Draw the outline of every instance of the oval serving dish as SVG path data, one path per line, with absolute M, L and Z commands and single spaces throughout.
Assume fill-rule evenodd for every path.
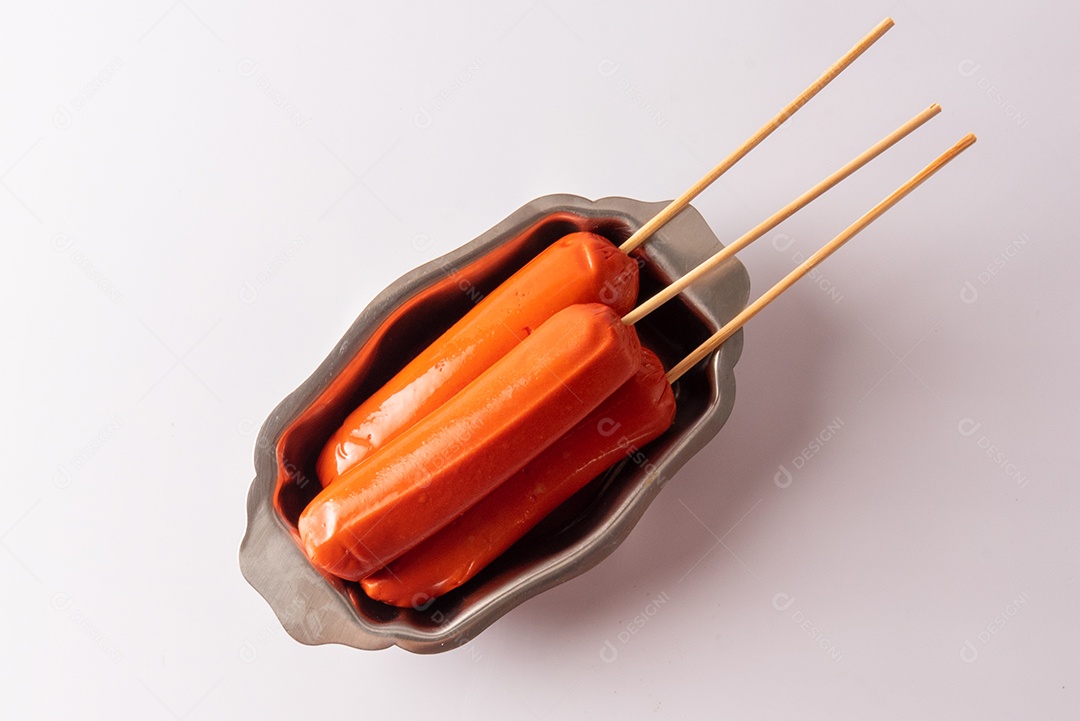
M 622 198 L 590 200 L 571 195 L 548 195 L 532 201 L 471 242 L 404 275 L 369 304 L 317 370 L 274 409 L 259 431 L 254 456 L 256 474 L 247 498 L 248 524 L 239 555 L 243 576 L 266 599 L 289 634 L 305 644 L 339 643 L 367 650 L 397 645 L 412 652 L 435 653 L 462 645 L 521 602 L 596 565 L 619 545 L 669 478 L 717 433 L 730 414 L 734 399 L 734 367 L 742 348 L 742 331 L 676 383 L 677 412 L 673 425 L 664 435 L 599 476 L 467 584 L 437 599 L 419 599 L 414 608 L 395 608 L 368 598 L 357 584 L 321 574 L 304 557 L 296 527 L 298 515 L 320 489 L 314 468 L 319 451 L 352 409 L 471 308 L 473 304 L 548 245 L 569 232 L 594 231 L 618 243 L 667 205 Z M 746 306 L 750 283 L 743 265 L 733 257 L 636 325 L 642 340 L 670 367 Z M 635 252 L 641 260 L 641 300 L 717 252 L 722 246 L 698 212 L 689 206 Z

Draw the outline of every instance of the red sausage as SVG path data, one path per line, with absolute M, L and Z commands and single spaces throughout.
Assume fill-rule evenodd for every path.
M 361 581 L 362 589 L 373 599 L 403 607 L 420 605 L 465 583 L 513 544 L 555 508 L 607 468 L 668 430 L 675 415 L 675 400 L 661 363 L 653 352 L 642 347 L 642 364 L 637 373 L 583 420 L 516 474 L 465 512 L 462 516 L 394 561 Z
M 601 235 L 578 231 L 556 241 L 483 299 L 474 308 L 347 417 L 340 429 L 329 439 L 318 460 L 317 475 L 325 487 L 350 468 L 448 400 L 556 312 L 572 304 L 600 302 L 612 307 L 620 317 L 630 310 L 636 302 L 638 286 L 638 264 Z
M 348 580 L 360 580 L 446 525 L 510 477 L 593 410 L 637 371 L 642 357 L 635 330 L 623 324 L 617 312 L 603 304 L 581 304 L 559 311 L 456 395 L 322 491 L 299 516 L 299 531 L 308 557 L 318 568 Z

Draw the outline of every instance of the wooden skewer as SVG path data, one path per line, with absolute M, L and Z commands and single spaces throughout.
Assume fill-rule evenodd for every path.
M 669 382 L 673 383 L 687 371 L 720 346 L 744 324 L 782 293 L 845 243 L 869 225 L 976 141 L 975 135 L 970 133 L 918 173 L 820 249 L 745 309 L 669 371 L 666 375 Z
M 826 71 L 813 83 L 723 161 L 634 233 L 619 248 L 627 254 L 635 249 L 678 213 L 706 188 L 733 166 L 804 105 L 872 45 L 894 25 L 893 19 L 887 17 Z
M 941 109 L 938 104 L 933 104 L 823 180 L 689 272 L 673 282 L 623 317 L 623 323 L 632 325 L 672 298 L 696 280 L 771 230 L 848 177 L 939 113 Z

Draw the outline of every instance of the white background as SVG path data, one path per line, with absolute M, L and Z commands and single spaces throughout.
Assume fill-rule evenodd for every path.
M 0 97 L 0 222 L 4 252 L 5 498 L 0 510 L 4 666 L 0 710 L 5 719 L 99 717 L 116 710 L 138 719 L 349 717 L 438 718 L 681 717 L 688 712 L 734 718 L 1069 718 L 1080 705 L 1077 336 L 1077 8 L 1072 2 L 578 3 L 555 0 L 476 4 L 469 11 L 440 4 L 112 2 L 8 8 L 0 34 L 4 89 Z M 945 112 L 892 152 L 742 254 L 757 293 L 970 129 L 981 138 L 972 149 L 821 267 L 828 288 L 806 281 L 748 326 L 734 414 L 719 436 L 671 481 L 627 542 L 596 569 L 519 607 L 464 648 L 434 657 L 297 644 L 237 570 L 255 430 L 275 404 L 308 376 L 367 302 L 398 275 L 471 239 L 532 198 L 554 192 L 660 200 L 674 196 L 748 136 L 886 14 L 898 26 L 786 125 L 695 203 L 720 237 L 728 241 L 933 101 Z

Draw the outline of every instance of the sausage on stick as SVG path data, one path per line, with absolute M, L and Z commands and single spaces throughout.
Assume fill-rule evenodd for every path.
M 622 314 L 634 306 L 637 290 L 637 266 L 625 256 L 620 262 L 607 240 L 590 233 L 575 233 L 545 250 L 486 298 L 349 415 L 327 443 L 317 462 L 317 475 L 324 488 L 337 480 L 343 473 L 448 400 L 557 310 L 575 303 L 605 302 Z M 858 58 L 893 26 L 891 18 L 884 19 L 817 79 L 713 169 L 638 230 L 618 248 L 625 254 L 634 250 L 781 125 Z
M 362 588 L 370 598 L 401 607 L 418 606 L 467 582 L 584 485 L 624 457 L 653 440 L 669 428 L 675 413 L 675 399 L 661 362 L 652 351 L 642 347 L 641 365 L 636 374 L 584 419 L 512 477 L 466 511 L 459 518 L 394 561 L 361 581 Z
M 338 494 L 321 493 L 305 512 L 300 524 L 307 553 L 318 566 L 343 577 L 356 578 L 391 560 L 422 539 L 423 535 L 433 533 L 510 476 L 490 474 L 481 479 L 469 476 L 463 483 L 462 493 L 444 499 L 444 505 L 432 503 L 415 509 L 409 504 L 398 510 L 398 495 L 406 493 L 418 503 L 427 503 L 429 479 L 421 480 L 426 469 L 416 466 L 416 459 L 434 456 L 445 461 L 446 449 L 426 442 L 426 434 L 438 432 L 466 407 L 447 402 L 430 422 L 421 424 L 410 437 L 414 449 L 394 452 L 409 457 L 403 461 L 392 453 L 378 456 L 376 466 L 370 473 L 363 473 L 365 465 L 351 469 L 352 485 Z M 499 384 L 513 384 L 513 361 L 500 366 L 506 374 L 497 382 L 488 378 L 485 393 L 498 393 Z M 893 142 L 910 130 L 918 117 L 881 142 Z M 411 524 L 399 519 L 411 508 L 416 515 Z M 536 454 L 561 434 L 535 444 Z M 434 486 L 452 488 L 453 482 L 444 473 L 442 481 Z M 813 189 L 796 202 L 804 204 L 818 192 Z M 841 172 L 815 187 L 820 188 L 836 182 Z M 386 515 L 396 515 L 399 521 L 384 524 Z M 872 158 L 880 143 L 863 155 Z M 861 156 L 848 165 L 853 167 L 862 162 Z M 551 343 L 549 330 L 543 337 L 545 343 Z M 439 470 L 444 471 L 452 465 L 444 463 Z M 607 395 L 596 396 L 597 405 Z M 936 112 L 934 105 L 923 114 Z M 623 325 L 629 325 L 628 317 L 623 317 Z M 485 399 L 473 389 L 475 398 Z M 385 473 L 381 481 L 377 479 L 379 472 Z
M 718 348 L 750 318 L 974 142 L 974 135 L 968 135 L 814 254 L 664 375 L 658 359 L 645 348 L 641 370 L 596 410 L 516 474 L 450 524 L 360 583 L 369 597 L 400 607 L 419 606 L 464 584 L 516 542 L 542 519 L 597 475 L 631 451 L 658 437 L 671 425 L 675 409 L 671 386 L 681 375 Z
M 636 330 L 622 323 L 617 313 L 603 304 L 578 304 L 559 311 L 452 398 L 371 455 L 366 462 L 350 469 L 338 482 L 323 489 L 302 512 L 297 526 L 308 558 L 322 570 L 348 580 L 360 580 L 437 531 L 497 487 L 588 414 L 636 372 L 641 358 Z
M 577 303 L 606 303 L 620 315 L 634 307 L 638 288 L 638 267 L 636 261 L 620 252 L 608 239 L 593 233 L 572 233 L 556 241 L 494 290 L 350 414 L 326 444 L 317 462 L 317 475 L 324 488 L 455 395 L 557 311 Z

